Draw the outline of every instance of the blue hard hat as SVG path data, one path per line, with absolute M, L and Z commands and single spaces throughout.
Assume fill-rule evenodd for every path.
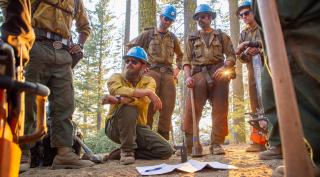
M 145 63 L 149 63 L 147 61 L 148 59 L 147 54 L 144 49 L 138 46 L 131 48 L 123 58 L 126 59 L 129 57 L 132 57 L 136 59 L 141 60 Z
M 239 6 L 237 10 L 237 16 L 241 10 L 245 8 L 251 8 L 252 3 L 249 1 L 245 1 L 243 2 L 239 5 Z
M 211 14 L 213 20 L 214 19 L 216 18 L 216 13 L 214 12 L 213 11 L 211 7 L 207 4 L 201 4 L 199 5 L 198 5 L 193 16 L 193 19 L 196 20 L 197 20 L 197 15 L 200 13 L 207 13 Z
M 175 7 L 171 5 L 168 5 L 164 7 L 161 13 L 161 15 L 162 15 L 168 18 L 173 21 L 175 21 L 176 17 L 176 9 Z

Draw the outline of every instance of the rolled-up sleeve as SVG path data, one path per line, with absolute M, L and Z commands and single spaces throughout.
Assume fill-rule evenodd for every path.
M 178 40 L 175 36 L 174 41 L 174 51 L 176 55 L 176 62 L 177 68 L 182 69 L 183 51 L 182 53 L 182 51 Z
M 225 56 L 226 54 L 226 61 L 229 61 L 236 62 L 236 57 L 232 42 L 230 38 L 227 34 L 223 33 L 223 40 L 224 46 L 223 44 L 224 49 L 224 51 L 223 49 Z
M 184 67 L 184 65 L 191 65 L 192 55 L 192 43 L 189 38 L 191 37 L 188 37 L 187 42 L 187 43 L 184 48 L 184 54 L 182 62 L 182 67 Z
M 82 33 L 88 36 L 90 35 L 91 29 L 86 10 L 84 6 L 84 4 L 82 0 L 79 0 L 79 8 L 77 13 L 76 13 L 77 15 L 75 19 L 76 19 L 76 24 L 75 22 L 76 27 L 76 31 L 79 33 Z

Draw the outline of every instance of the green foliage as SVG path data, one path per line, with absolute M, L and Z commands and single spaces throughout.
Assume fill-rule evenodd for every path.
M 119 145 L 111 141 L 105 134 L 104 129 L 100 129 L 97 134 L 93 136 L 88 136 L 90 137 L 85 138 L 85 140 L 84 140 L 87 146 L 95 153 L 108 153 L 115 149 L 119 147 Z
M 85 46 L 85 58 L 76 66 L 74 74 L 75 95 L 76 103 L 76 110 L 74 115 L 74 119 L 78 124 L 85 136 L 89 136 L 99 130 L 103 124 L 104 116 L 104 110 L 100 102 L 101 97 L 103 96 L 106 89 L 106 75 L 116 66 L 120 65 L 115 58 L 119 55 L 121 50 L 116 43 L 120 43 L 118 37 L 114 33 L 115 26 L 110 22 L 115 18 L 109 9 L 109 0 L 99 0 L 95 5 L 95 9 L 92 11 L 88 11 L 88 13 L 92 30 L 90 37 Z

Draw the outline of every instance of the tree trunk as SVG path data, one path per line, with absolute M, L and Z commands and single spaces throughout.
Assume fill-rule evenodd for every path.
M 156 26 L 156 0 L 139 0 L 139 33 L 141 33 L 145 28 L 154 27 Z
M 232 111 L 235 113 L 236 111 L 235 117 L 233 117 L 233 121 L 234 139 L 235 143 L 237 143 L 246 142 L 245 131 L 244 106 L 244 93 L 243 84 L 242 65 L 238 60 L 236 63 L 236 71 L 237 77 L 232 82 L 233 95 L 232 100 L 233 107 Z M 236 13 L 238 6 L 238 0 L 228 0 L 229 4 L 229 13 L 231 38 L 234 48 L 238 45 L 240 33 L 240 29 L 239 20 L 236 15 Z
M 196 30 L 196 23 L 193 19 L 192 17 L 194 13 L 195 9 L 197 5 L 197 0 L 184 0 L 184 39 L 187 39 L 187 35 Z
M 130 39 L 130 26 L 131 10 L 131 0 L 126 0 L 126 8 L 125 23 L 125 28 L 124 41 L 124 45 L 128 43 Z M 124 67 L 124 60 L 122 60 L 122 70 Z M 123 55 L 125 55 L 124 52 Z

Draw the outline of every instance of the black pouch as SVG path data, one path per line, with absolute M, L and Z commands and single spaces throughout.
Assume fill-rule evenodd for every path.
M 52 148 L 50 144 L 51 144 L 50 137 L 50 132 L 51 130 L 49 125 L 48 128 L 48 134 L 41 140 L 35 143 L 35 145 L 30 149 L 31 157 L 30 168 L 42 167 L 51 166 L 53 162 L 53 160 L 57 153 L 57 148 Z M 77 154 L 80 158 L 81 150 L 81 146 L 74 138 L 72 147 L 73 149 L 75 154 Z M 83 140 L 83 138 L 82 134 L 78 131 L 75 132 L 75 136 L 76 136 L 82 140 Z
M 83 57 L 83 55 L 84 57 L 83 52 L 79 52 L 77 53 L 71 54 L 72 58 L 72 70 L 74 68 Z

